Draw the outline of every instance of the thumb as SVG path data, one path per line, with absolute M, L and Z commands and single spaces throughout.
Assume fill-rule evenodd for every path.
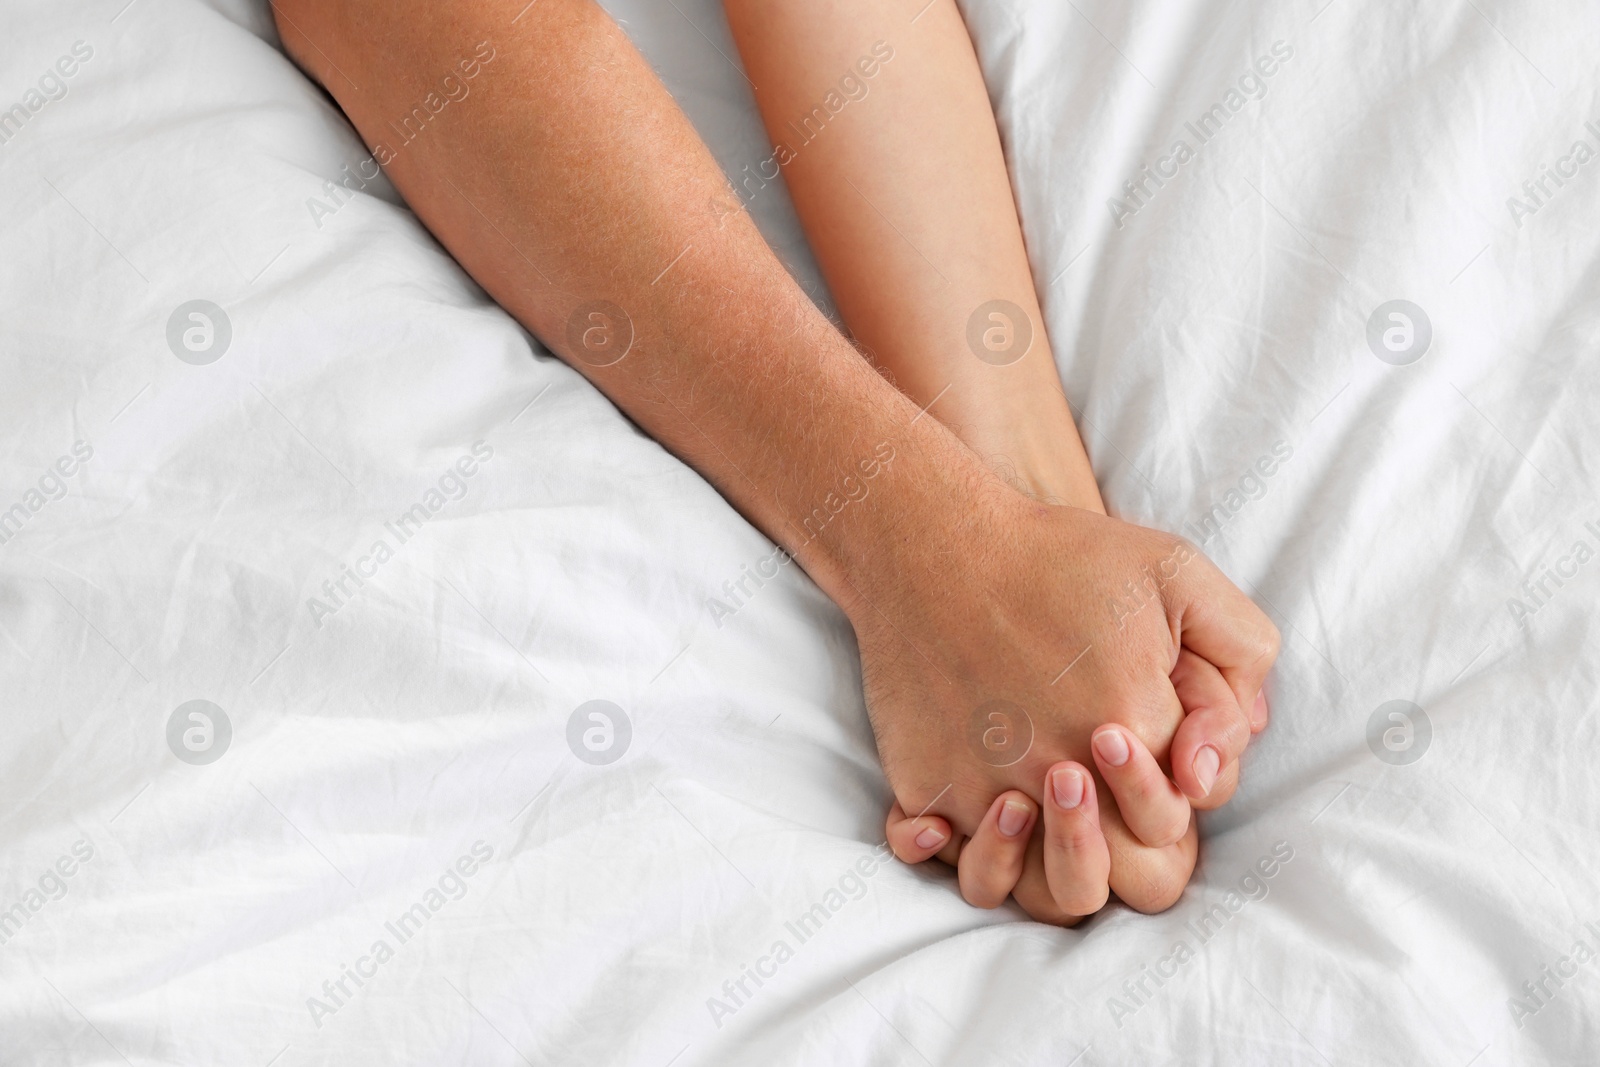
M 1281 645 L 1278 630 L 1263 612 L 1194 546 L 1180 539 L 1172 557 L 1178 565 L 1176 577 L 1167 584 L 1164 598 L 1173 634 L 1181 645 L 1217 667 L 1238 701 L 1239 707 L 1250 714 L 1262 692 L 1267 674 L 1275 661 Z

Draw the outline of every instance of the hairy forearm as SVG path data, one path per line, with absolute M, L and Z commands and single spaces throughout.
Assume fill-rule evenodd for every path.
M 785 178 L 847 326 L 908 394 L 942 420 L 984 456 L 1011 469 L 1026 490 L 1082 507 L 1104 510 L 1058 377 L 1037 299 L 991 106 L 970 40 L 953 0 L 937 0 L 924 9 L 892 0 L 723 0 Z
M 292 52 L 336 97 L 418 216 L 495 299 L 659 441 L 706 475 L 743 513 L 791 551 L 835 599 L 846 606 L 880 575 L 903 566 L 911 541 L 904 528 L 950 525 L 949 506 L 986 479 L 971 453 L 870 369 L 805 296 L 767 247 L 688 122 L 616 25 L 589 0 L 480 0 L 444 5 L 415 0 L 278 1 L 279 25 Z M 481 41 L 493 52 L 464 96 L 402 142 L 400 121 L 434 93 L 463 56 L 482 55 Z

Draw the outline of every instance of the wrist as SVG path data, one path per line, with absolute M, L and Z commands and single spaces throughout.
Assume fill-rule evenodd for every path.
M 940 413 L 947 425 L 1006 483 L 1017 491 L 1044 503 L 1064 505 L 1105 514 L 1105 507 L 1066 399 L 1058 390 L 1048 390 L 1022 396 L 988 397 L 980 409 L 971 407 Z
M 887 429 L 878 437 L 872 454 L 877 463 L 864 467 L 857 463 L 849 485 L 843 477 L 836 489 L 802 516 L 803 539 L 797 557 L 858 628 L 879 619 L 882 606 L 931 590 L 982 543 L 983 531 L 1003 521 L 1006 511 L 1035 509 L 1038 505 L 1013 490 L 944 427 L 928 417 Z

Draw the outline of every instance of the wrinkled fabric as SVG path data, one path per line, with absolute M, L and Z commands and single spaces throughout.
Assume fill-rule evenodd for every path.
M 1124 518 L 1188 535 L 1270 614 L 1284 635 L 1269 730 L 1250 747 L 1237 800 L 1203 819 L 1203 861 L 1180 904 L 1157 917 L 1116 906 L 1070 932 L 965 906 L 947 869 L 901 867 L 879 847 L 888 795 L 861 702 L 853 638 L 841 613 L 715 493 L 489 302 L 402 205 L 338 110 L 281 55 L 265 4 L 240 0 L 123 0 L 90 6 L 11 0 L 0 14 L 0 108 L 0 232 L 0 707 L 0 1062 L 24 1064 L 1052 1064 L 1589 1063 L 1600 1038 L 1594 610 L 1600 563 L 1594 412 L 1600 404 L 1600 110 L 1595 12 L 1584 4 L 1132 3 L 1007 0 L 965 8 L 1000 121 L 1050 338 L 1109 506 Z M 716 3 L 610 4 L 736 180 L 772 155 Z M 780 182 L 766 183 L 747 202 L 786 263 L 828 304 Z M 895 62 L 915 61 L 918 4 L 909 4 Z M 485 98 L 502 89 L 491 62 L 469 86 Z

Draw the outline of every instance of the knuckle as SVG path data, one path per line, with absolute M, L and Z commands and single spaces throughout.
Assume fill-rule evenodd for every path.
M 1254 642 L 1255 663 L 1264 666 L 1270 666 L 1276 659 L 1281 649 L 1281 634 L 1271 621 L 1263 617 L 1263 625 Z
M 1184 736 L 1185 745 L 1195 748 L 1208 744 L 1217 748 L 1225 764 L 1236 758 L 1246 749 L 1251 736 L 1249 721 L 1243 709 L 1238 709 L 1231 696 L 1227 705 L 1191 715 L 1180 728 L 1189 727 Z
M 1152 914 L 1164 911 L 1176 904 L 1181 897 L 1193 868 L 1193 859 L 1175 851 L 1167 851 L 1160 854 L 1133 857 L 1114 887 L 1119 897 L 1133 909 L 1146 914 Z
M 1101 712 L 1105 721 L 1121 724 L 1137 732 L 1148 724 L 1147 720 L 1152 719 L 1152 703 L 1139 688 L 1132 684 L 1116 685 L 1101 703 Z
M 989 879 L 982 877 L 964 877 L 960 879 L 961 893 L 964 899 L 972 906 L 986 910 L 991 910 L 1003 903 L 1008 893 L 997 888 Z
M 1176 813 L 1160 817 L 1152 821 L 1148 836 L 1140 834 L 1141 841 L 1154 848 L 1164 848 L 1180 841 L 1188 829 L 1189 821 L 1187 810 L 1181 816 Z
M 1036 869 L 1023 877 L 1013 890 L 1013 897 L 1028 916 L 1036 921 L 1054 925 L 1070 925 L 1078 919 L 1074 916 L 1068 915 L 1059 909 L 1050 890 L 1046 873 L 1042 870 Z
M 1229 745 L 1235 745 L 1241 753 L 1251 738 L 1250 709 L 1239 704 L 1231 689 L 1215 709 L 1215 715 L 1219 720 L 1218 731 Z
M 1088 818 L 1080 816 L 1056 820 L 1047 829 L 1048 845 L 1057 851 L 1074 855 L 1082 853 L 1092 844 L 1097 829 Z
M 1158 546 L 1159 551 L 1154 564 L 1163 583 L 1172 582 L 1180 578 L 1193 562 L 1205 558 L 1199 548 L 1186 538 L 1178 535 L 1165 535 Z
M 1077 917 L 1073 922 L 1097 912 L 1105 906 L 1109 899 L 1110 890 L 1103 880 L 1096 884 L 1071 887 L 1056 897 L 1057 907 L 1065 914 Z
M 1147 894 L 1141 904 L 1133 905 L 1136 909 L 1148 915 L 1166 911 L 1178 902 L 1187 883 L 1186 879 L 1177 877 L 1174 873 L 1169 872 L 1157 876 L 1149 885 Z
M 1185 884 L 1159 872 L 1147 872 L 1147 876 L 1138 880 L 1119 893 L 1122 900 L 1131 908 L 1144 914 L 1153 914 L 1168 910 L 1180 897 Z
M 1121 768 L 1113 768 L 1115 781 L 1108 774 L 1108 783 L 1113 785 L 1120 806 L 1144 815 L 1144 822 L 1155 821 L 1154 813 L 1158 813 L 1167 806 L 1168 796 L 1167 782 L 1160 768 L 1152 758 L 1141 759 L 1131 759 Z
M 1203 555 L 1198 546 L 1191 540 L 1181 535 L 1171 535 L 1168 543 L 1169 554 L 1186 562 Z
M 961 890 L 961 895 L 964 901 L 970 906 L 981 909 L 988 910 L 992 907 L 984 898 L 967 887 L 965 883 L 962 883 Z
M 1031 900 L 1023 906 L 1026 913 L 1037 922 L 1064 927 L 1071 927 L 1080 922 L 1084 916 L 1083 913 L 1075 913 L 1061 908 L 1059 904 L 1052 899 L 1047 901 L 1039 900 Z

